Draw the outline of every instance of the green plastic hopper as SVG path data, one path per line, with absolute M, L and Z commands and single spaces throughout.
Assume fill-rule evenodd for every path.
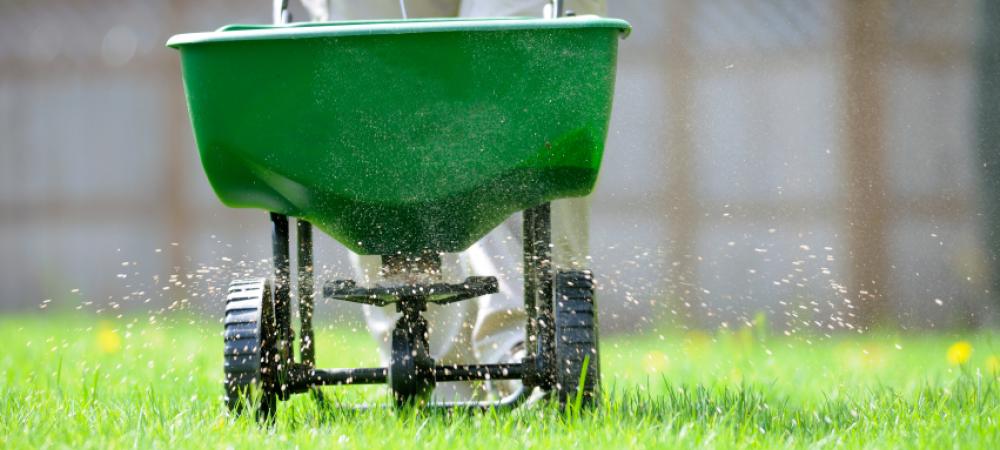
M 180 51 L 191 120 L 204 169 L 218 197 L 228 206 L 260 208 L 308 220 L 358 254 L 416 253 L 427 250 L 461 252 L 513 213 L 559 198 L 587 195 L 595 185 L 607 132 L 614 85 L 618 39 L 629 32 L 629 25 L 622 20 L 583 16 L 557 19 L 451 19 L 316 23 L 275 26 L 233 25 L 214 32 L 176 35 L 167 44 Z

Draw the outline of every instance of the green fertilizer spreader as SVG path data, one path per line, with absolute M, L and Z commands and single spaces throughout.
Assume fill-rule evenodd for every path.
M 550 200 L 584 196 L 592 191 L 600 168 L 613 97 L 618 42 L 631 28 L 622 20 L 583 16 L 550 18 L 426 19 L 227 26 L 213 32 L 176 35 L 166 45 L 179 50 L 191 119 L 204 170 L 220 201 L 231 207 L 261 208 L 270 212 L 275 269 L 268 277 L 233 281 L 228 290 L 225 320 L 225 383 L 229 407 L 236 412 L 249 408 L 269 418 L 280 400 L 327 385 L 388 383 L 397 404 L 428 404 L 435 383 L 476 380 L 521 379 L 524 389 L 494 403 L 452 403 L 438 406 L 480 408 L 517 405 L 534 387 L 554 394 L 563 403 L 580 395 L 591 404 L 599 389 L 599 367 L 592 273 L 551 267 Z M 402 314 L 392 333 L 392 359 L 388 367 L 341 369 L 315 368 L 312 317 L 314 299 L 311 230 L 312 224 L 357 254 L 381 255 L 383 275 L 439 274 L 442 253 L 463 251 L 517 211 L 523 211 L 527 357 L 516 364 L 438 365 L 430 356 L 424 312 L 427 303 L 449 303 L 498 292 L 494 276 L 478 276 L 451 283 L 433 279 L 399 285 L 362 287 L 350 280 L 326 281 L 321 292 L 328 298 L 396 308 Z M 300 325 L 299 357 L 295 358 L 290 295 L 293 278 L 297 284 Z M 297 276 L 290 275 L 289 216 L 296 218 Z

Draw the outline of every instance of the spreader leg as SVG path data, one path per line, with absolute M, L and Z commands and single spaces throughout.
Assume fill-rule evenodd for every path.
M 278 347 L 280 355 L 280 361 L 279 373 L 284 369 L 290 366 L 292 359 L 291 347 L 294 338 L 290 318 L 290 266 L 289 243 L 289 225 L 287 216 L 275 213 L 270 213 L 272 228 L 272 245 L 274 272 L 274 297 L 276 328 L 278 332 Z
M 525 361 L 534 362 L 533 366 L 538 369 L 526 371 L 525 385 L 547 387 L 550 383 L 551 375 L 549 371 L 553 352 L 554 322 L 552 303 L 551 226 L 551 206 L 549 202 L 523 211 L 524 283 L 525 310 L 528 316 L 526 327 L 527 337 Z
M 311 371 L 315 369 L 315 340 L 312 321 L 314 312 L 315 293 L 314 288 L 314 272 L 312 230 L 311 224 L 307 221 L 298 218 L 296 222 L 297 228 L 296 232 L 297 246 L 297 284 L 299 301 L 298 308 L 300 319 L 300 362 L 303 368 Z M 325 398 L 318 387 L 314 387 L 310 389 L 311 396 L 321 404 L 325 404 Z
M 313 263 L 312 228 L 308 221 L 297 219 L 297 272 L 300 324 L 300 362 L 310 368 L 315 367 L 315 358 L 314 335 L 312 321 L 314 309 L 314 286 Z

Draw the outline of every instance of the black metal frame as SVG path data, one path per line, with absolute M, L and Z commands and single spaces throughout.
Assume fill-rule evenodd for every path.
M 296 221 L 296 278 L 300 328 L 299 363 L 295 362 L 293 349 L 295 336 L 291 324 L 291 279 L 290 230 L 287 216 L 271 212 L 275 316 L 280 359 L 279 379 L 282 387 L 279 397 L 312 390 L 320 386 L 367 384 L 390 384 L 398 403 L 425 402 L 436 383 L 445 382 L 489 380 L 522 380 L 524 388 L 512 395 L 497 402 L 475 402 L 437 403 L 430 406 L 453 408 L 485 408 L 514 406 L 523 401 L 532 388 L 550 389 L 553 382 L 554 325 L 552 295 L 553 286 L 551 226 L 551 206 L 547 203 L 523 211 L 524 253 L 524 299 L 527 316 L 525 343 L 526 357 L 522 363 L 437 365 L 430 356 L 427 341 L 427 325 L 421 314 L 427 303 L 448 303 L 497 292 L 498 286 L 495 277 L 471 277 L 459 284 L 412 285 L 395 288 L 359 288 L 350 280 L 327 281 L 322 294 L 328 298 L 383 306 L 393 302 L 402 314 L 393 331 L 393 357 L 389 367 L 365 368 L 319 369 L 315 367 L 315 346 L 312 320 L 315 304 L 312 233 L 311 223 L 300 219 Z M 397 256 L 393 264 L 400 263 Z

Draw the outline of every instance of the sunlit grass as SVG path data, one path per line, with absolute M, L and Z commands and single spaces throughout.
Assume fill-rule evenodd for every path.
M 90 316 L 0 318 L 0 448 L 218 448 L 318 446 L 324 447 L 559 448 L 733 447 L 751 445 L 779 447 L 946 447 L 993 448 L 1000 439 L 1000 384 L 997 371 L 1000 336 L 991 333 L 842 335 L 827 339 L 777 337 L 755 329 L 640 336 L 606 336 L 602 344 L 602 371 L 607 389 L 600 408 L 595 413 L 560 414 L 547 405 L 506 413 L 444 414 L 419 411 L 320 409 L 305 395 L 281 406 L 275 426 L 262 428 L 251 420 L 227 418 L 221 402 L 221 339 L 216 324 L 176 317 L 153 324 L 140 320 L 101 321 Z M 351 332 L 339 328 L 322 330 L 317 345 L 319 362 L 325 367 L 373 365 L 377 362 L 374 345 L 362 331 Z M 382 401 L 386 395 L 378 388 L 333 388 L 325 390 L 333 402 Z

